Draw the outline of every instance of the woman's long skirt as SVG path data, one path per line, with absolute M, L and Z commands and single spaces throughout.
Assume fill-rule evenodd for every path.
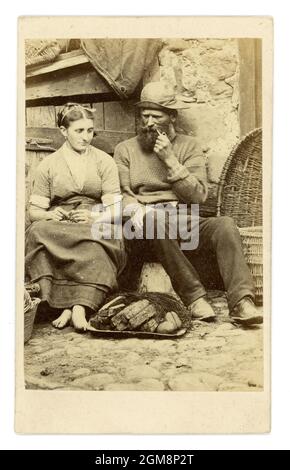
M 27 280 L 39 283 L 41 300 L 48 302 L 51 307 L 63 309 L 72 307 L 76 305 L 83 305 L 95 310 L 100 306 L 100 291 L 106 293 L 117 287 L 117 276 L 124 267 L 126 260 L 123 239 L 102 239 L 95 240 L 92 233 L 90 224 L 79 224 L 71 222 L 45 221 L 36 221 L 30 225 L 26 232 L 26 253 L 25 260 Z

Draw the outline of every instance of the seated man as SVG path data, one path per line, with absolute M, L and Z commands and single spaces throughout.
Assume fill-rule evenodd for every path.
M 263 319 L 254 305 L 254 287 L 252 278 L 243 254 L 239 232 L 233 220 L 227 217 L 198 218 L 199 241 L 194 250 L 183 249 L 179 237 L 172 237 L 167 217 L 165 225 L 165 237 L 159 237 L 155 230 L 153 237 L 146 238 L 145 229 L 148 213 L 152 212 L 152 204 L 165 204 L 175 208 L 184 203 L 189 207 L 204 202 L 207 197 L 207 184 L 205 160 L 193 137 L 177 133 L 174 126 L 178 110 L 187 107 L 176 99 L 173 90 L 161 82 L 153 82 L 146 85 L 141 94 L 141 100 L 137 105 L 140 110 L 141 125 L 137 136 L 121 143 L 116 147 L 114 157 L 118 167 L 123 195 L 123 210 L 130 205 L 131 221 L 137 233 L 141 231 L 144 245 L 152 248 L 157 259 L 163 266 L 170 278 L 174 289 L 188 308 L 193 318 L 209 321 L 215 319 L 215 313 L 207 300 L 205 287 L 226 289 L 230 314 L 235 321 L 245 325 L 261 323 Z M 131 262 L 134 263 L 134 240 L 130 241 Z M 191 209 L 186 212 L 187 222 L 192 222 Z M 155 214 L 160 211 L 153 209 Z

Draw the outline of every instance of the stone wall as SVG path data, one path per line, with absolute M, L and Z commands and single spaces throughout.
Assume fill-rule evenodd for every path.
M 160 79 L 175 86 L 181 99 L 189 104 L 189 109 L 183 110 L 179 112 L 178 126 L 180 130 L 197 138 L 207 159 L 209 182 L 218 182 L 223 165 L 233 146 L 239 138 L 240 130 L 238 113 L 239 101 L 239 64 L 238 43 L 236 39 L 172 39 L 164 41 L 164 46 L 159 55 L 159 69 Z

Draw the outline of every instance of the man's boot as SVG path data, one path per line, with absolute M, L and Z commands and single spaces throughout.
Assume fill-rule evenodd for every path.
M 254 303 L 250 297 L 244 297 L 238 302 L 230 313 L 230 317 L 236 322 L 246 326 L 255 324 L 259 324 L 263 323 L 263 317 L 261 313 L 257 309 Z
M 193 302 L 187 307 L 191 314 L 192 319 L 200 320 L 205 321 L 212 321 L 215 319 L 216 315 L 214 311 L 211 306 L 204 297 L 199 298 Z

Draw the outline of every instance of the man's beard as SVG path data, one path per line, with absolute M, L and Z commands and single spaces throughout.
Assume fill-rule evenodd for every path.
M 154 148 L 158 135 L 159 135 L 156 129 L 158 128 L 159 132 L 163 133 L 164 132 L 165 132 L 169 138 L 169 136 L 172 124 L 169 124 L 165 125 L 159 125 L 158 127 L 152 128 L 145 126 L 140 126 L 138 132 L 138 139 L 142 148 L 146 151 L 148 152 L 152 152 Z

